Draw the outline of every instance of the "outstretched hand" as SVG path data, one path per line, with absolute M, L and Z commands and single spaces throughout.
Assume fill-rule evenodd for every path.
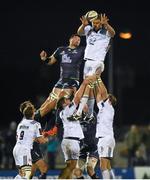
M 83 26 L 85 26 L 89 24 L 88 20 L 84 17 L 86 16 L 82 16 L 80 19 L 82 23 Z
M 109 20 L 107 16 L 105 14 L 101 14 L 100 16 L 101 20 L 101 24 L 106 25 L 107 25 Z

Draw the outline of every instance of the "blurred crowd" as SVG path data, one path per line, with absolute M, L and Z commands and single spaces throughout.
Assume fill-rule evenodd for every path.
M 126 157 L 127 159 L 127 161 L 128 167 L 137 166 L 145 166 L 150 165 L 150 155 L 149 157 L 150 151 L 150 139 L 149 141 L 150 135 L 150 125 L 146 126 L 143 126 L 131 125 L 128 130 L 124 135 L 124 137 L 123 142 L 124 140 L 125 147 L 121 153 L 121 155 Z
M 149 157 L 150 151 L 150 125 L 146 126 L 142 126 L 132 125 L 127 127 L 125 127 L 121 129 L 125 129 L 118 133 L 122 133 L 117 137 L 116 138 L 116 143 L 119 145 L 116 148 L 115 159 L 113 163 L 114 167 L 118 166 L 118 160 L 119 162 L 123 159 L 127 160 L 126 161 L 125 167 L 144 166 L 150 166 L 150 155 Z M 0 131 L 0 169 L 15 169 L 15 165 L 12 153 L 12 151 L 16 141 L 16 129 L 17 125 L 15 121 L 11 121 L 9 128 L 4 129 Z M 64 164 L 63 153 L 62 155 L 60 144 L 60 140 L 61 139 L 56 136 L 52 137 L 49 137 L 49 142 L 46 144 L 41 146 L 42 151 L 47 162 L 49 166 L 49 169 L 59 169 L 63 168 Z M 120 168 L 122 164 L 119 164 Z M 120 147 L 119 144 L 120 144 L 122 145 Z

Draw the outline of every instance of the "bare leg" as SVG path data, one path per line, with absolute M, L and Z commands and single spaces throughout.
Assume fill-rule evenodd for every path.
M 59 179 L 71 179 L 73 171 L 76 167 L 77 161 L 78 160 L 70 160 L 66 162 L 67 166 L 64 168 L 58 178 Z
M 41 106 L 40 109 L 43 113 L 44 111 L 43 115 L 45 115 L 49 112 L 56 107 L 57 101 L 58 101 L 60 97 L 59 98 L 60 92 L 61 94 L 63 90 L 64 92 L 64 94 L 69 96 L 73 93 L 73 89 L 64 89 L 54 88 L 47 99 L 46 100 Z

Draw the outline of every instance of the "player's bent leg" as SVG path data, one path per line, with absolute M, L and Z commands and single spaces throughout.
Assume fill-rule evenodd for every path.
M 36 166 L 37 166 L 41 173 L 39 177 L 39 179 L 46 179 L 47 172 L 48 170 L 48 166 L 46 162 L 42 159 L 41 159 L 36 162 Z
M 20 174 L 18 174 L 13 178 L 16 179 L 21 179 L 25 177 L 25 175 L 24 171 L 22 171 L 20 167 L 16 167 L 18 168 L 18 173 Z
M 87 102 L 88 107 L 88 111 L 87 118 L 91 118 L 91 120 L 94 116 L 93 113 L 94 109 L 95 101 L 93 90 L 93 89 L 94 88 L 90 89 L 90 93 L 89 98 Z
M 47 114 L 49 112 L 56 107 L 57 101 L 59 98 L 59 94 L 61 93 L 62 89 L 57 88 L 53 88 L 53 90 L 50 94 L 49 96 L 43 104 L 41 105 L 40 110 L 41 111 L 43 116 Z
M 50 93 L 48 99 L 47 97 L 46 101 L 40 106 L 43 107 L 47 104 L 48 104 L 53 101 L 57 99 L 59 94 L 61 91 L 61 89 L 57 88 L 53 88 L 52 92 Z
M 73 176 L 74 175 L 76 179 L 84 179 L 82 170 L 79 168 L 75 168 L 73 172 Z
M 109 174 L 110 178 L 111 179 L 115 179 L 115 176 L 113 170 L 111 168 L 111 162 L 110 164 L 111 159 L 109 158 L 101 158 L 102 160 L 103 165 L 101 169 L 105 169 L 101 172 L 107 173 L 105 174 Z
M 92 87 L 89 85 L 87 85 L 84 92 L 83 97 L 81 99 L 78 109 L 76 113 L 77 119 L 79 115 L 79 118 L 82 114 L 83 109 L 85 106 L 89 98 L 89 94 Z M 76 117 L 75 119 L 77 120 Z
M 31 169 L 30 179 L 32 179 L 35 173 L 37 168 L 36 164 L 33 163 Z
M 77 179 L 84 179 L 83 174 L 84 168 L 85 170 L 86 159 L 80 159 L 77 161 L 77 165 L 76 168 L 73 172 Z
M 107 158 L 101 157 L 100 160 L 100 168 L 102 172 L 103 179 L 111 179 L 112 178 L 111 175 L 110 169 L 111 170 L 110 164 L 110 160 Z
M 92 179 L 98 179 L 98 178 L 95 172 L 95 168 L 98 161 L 98 159 L 94 157 L 89 157 L 87 165 L 87 172 Z
M 71 179 L 73 171 L 76 167 L 77 161 L 78 160 L 70 160 L 66 161 L 66 163 L 67 164 L 66 169 L 65 167 L 59 176 L 58 179 Z

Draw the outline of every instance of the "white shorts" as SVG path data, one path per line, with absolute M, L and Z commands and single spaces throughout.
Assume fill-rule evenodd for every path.
M 104 63 L 101 61 L 86 60 L 84 67 L 84 78 L 87 76 L 93 75 L 96 71 L 99 67 L 100 69 L 100 71 L 103 72 L 104 70 Z
M 115 141 L 114 137 L 108 136 L 100 138 L 99 137 L 98 146 L 97 144 L 99 157 L 111 157 L 111 158 L 113 157 L 113 153 L 115 146 Z
M 15 161 L 16 166 L 31 165 L 32 165 L 31 156 L 31 150 L 26 148 L 26 147 L 19 144 L 16 144 L 13 150 L 13 154 Z
M 70 160 L 75 160 L 79 159 L 80 145 L 79 146 L 80 142 L 81 141 L 69 139 L 63 139 L 61 145 L 63 153 L 64 153 L 65 161 Z

